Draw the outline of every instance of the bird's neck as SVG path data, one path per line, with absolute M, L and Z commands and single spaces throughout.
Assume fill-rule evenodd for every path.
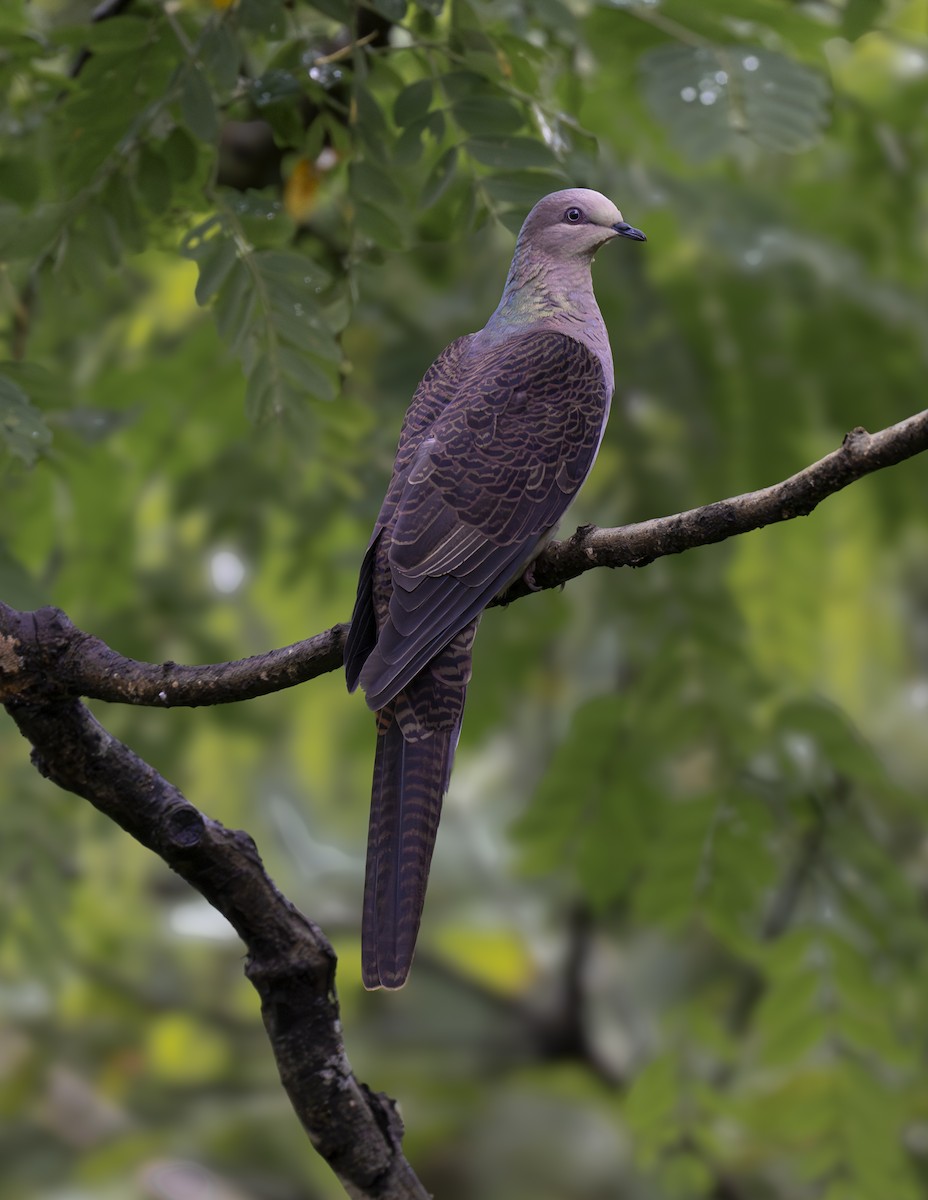
M 589 259 L 556 262 L 527 253 L 521 244 L 517 244 L 507 280 L 499 305 L 490 320 L 518 324 L 535 322 L 546 317 L 564 317 L 568 319 L 582 319 L 588 316 L 598 317 L 599 313 L 593 292 Z
M 586 344 L 603 362 L 604 369 L 611 382 L 612 360 L 608 337 L 593 291 L 590 268 L 591 259 L 555 262 L 527 254 L 518 243 L 500 302 L 481 333 L 481 341 L 499 342 L 523 331 L 547 329 L 563 333 Z

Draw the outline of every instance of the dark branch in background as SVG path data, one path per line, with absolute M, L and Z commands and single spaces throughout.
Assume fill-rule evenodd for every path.
M 838 775 L 832 787 L 827 806 L 815 794 L 809 797 L 810 822 L 799 840 L 794 857 L 783 879 L 782 884 L 772 896 L 759 931 L 759 938 L 765 942 L 776 940 L 790 927 L 800 904 L 822 859 L 829 830 L 827 815 L 830 805 L 843 806 L 848 800 L 849 786 L 846 778 Z M 729 1028 L 736 1033 L 742 1032 L 747 1026 L 752 1013 L 764 992 L 767 981 L 759 971 L 751 967 L 735 997 L 728 1019 Z
M 457 996 L 467 996 L 484 1011 L 493 1014 L 496 1024 L 505 1031 L 500 1039 L 484 1047 L 488 1069 L 495 1072 L 516 1069 L 541 1062 L 569 1062 L 581 1065 L 610 1090 L 624 1088 L 626 1080 L 622 1072 L 602 1053 L 590 1031 L 588 972 L 596 932 L 593 915 L 585 905 L 577 905 L 567 914 L 565 945 L 561 964 L 552 975 L 554 988 L 533 988 L 525 994 L 515 995 L 501 991 L 472 975 L 461 971 L 445 958 L 430 955 L 426 949 L 416 955 L 416 969 L 453 987 Z
M 864 476 L 928 450 L 928 410 L 924 411 L 872 435 L 859 427 L 848 434 L 840 448 L 786 480 L 766 488 L 677 514 L 615 529 L 584 526 L 567 540 L 550 544 L 534 564 L 534 591 L 555 588 L 595 567 L 641 567 L 661 558 L 810 513 L 822 500 Z M 337 669 L 341 665 L 346 626 L 339 625 L 298 643 L 243 660 L 199 666 L 142 663 L 117 654 L 102 641 L 77 629 L 60 610 L 45 608 L 31 615 L 44 657 L 44 669 L 60 692 L 109 701 L 158 707 L 197 706 L 245 700 L 284 689 Z M 17 632 L 19 615 L 0 605 L 0 634 Z M 496 604 L 508 604 L 529 594 L 533 589 L 520 580 Z M 0 654 L 0 699 L 4 689 L 3 661 Z
M 87 800 L 161 858 L 227 918 L 248 948 L 246 974 L 261 997 L 262 1015 L 285 1090 L 312 1143 L 334 1171 L 351 1197 L 385 1200 L 427 1200 L 428 1195 L 411 1170 L 401 1151 L 402 1123 L 387 1096 L 373 1093 L 354 1078 L 342 1042 L 334 980 L 336 958 L 325 936 L 279 892 L 265 872 L 252 839 L 245 832 L 228 830 L 196 809 L 177 789 L 103 728 L 79 700 L 56 692 L 55 679 L 43 677 L 44 652 L 34 637 L 28 637 L 28 616 L 19 635 L 0 637 L 0 673 L 33 679 L 32 685 L 4 698 L 7 710 L 33 747 L 32 762 L 45 777 Z

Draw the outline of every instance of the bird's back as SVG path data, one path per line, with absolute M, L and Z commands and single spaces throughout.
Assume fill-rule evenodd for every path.
M 607 418 L 610 396 L 600 359 L 583 343 L 556 331 L 542 330 L 517 335 L 486 347 L 475 334 L 452 344 L 425 375 L 407 415 L 392 478 L 362 570 L 346 655 L 349 687 L 361 682 L 372 708 L 381 708 L 530 562 L 548 532 L 555 526 L 592 467 Z

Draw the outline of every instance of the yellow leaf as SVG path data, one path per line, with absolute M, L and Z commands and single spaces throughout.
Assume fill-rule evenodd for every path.
M 501 992 L 513 994 L 521 990 L 532 976 L 534 968 L 531 957 L 523 941 L 510 930 L 468 926 L 449 926 L 439 930 L 437 938 L 439 949 L 448 955 L 462 972 L 482 981 Z
M 305 158 L 299 158 L 296 163 L 286 183 L 284 191 L 284 203 L 287 211 L 294 220 L 301 223 L 307 220 L 315 208 L 320 180 L 320 175 L 314 164 Z
M 146 1049 L 151 1068 L 158 1078 L 175 1083 L 191 1083 L 214 1079 L 220 1075 L 227 1065 L 227 1046 L 223 1039 L 202 1024 L 180 1014 L 168 1014 L 154 1021 L 148 1028 Z

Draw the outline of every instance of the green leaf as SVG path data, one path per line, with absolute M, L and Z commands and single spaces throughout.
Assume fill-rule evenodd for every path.
M 423 79 L 411 83 L 399 93 L 393 107 L 393 117 L 397 125 L 404 128 L 425 115 L 430 107 L 433 91 L 433 85 L 431 79 Z
M 98 55 L 121 55 L 143 49 L 155 30 L 155 22 L 149 17 L 144 17 L 130 13 L 120 14 L 120 19 L 68 26 L 60 26 L 54 29 L 53 37 L 57 44 L 89 49 Z
M 32 205 L 38 197 L 40 185 L 40 176 L 38 164 L 33 157 L 26 154 L 12 154 L 0 160 L 0 196 L 8 199 L 19 205 Z
M 239 261 L 233 267 L 217 294 L 214 309 L 217 326 L 220 336 L 234 352 L 241 354 L 245 339 L 248 335 L 256 301 L 251 277 L 245 265 Z
M 841 23 L 841 29 L 843 36 L 851 40 L 855 40 L 867 32 L 875 28 L 882 13 L 884 5 L 883 0 L 846 0 Z
M 321 12 L 342 24 L 347 24 L 353 9 L 351 0 L 314 0 L 313 6 Z
M 103 206 L 95 205 L 87 209 L 77 227 L 76 234 L 84 241 L 100 262 L 113 267 L 118 266 L 122 259 L 123 247 L 119 231 L 112 216 Z
M 174 179 L 178 182 L 184 182 L 191 178 L 196 170 L 199 154 L 197 144 L 182 126 L 175 126 L 161 145 L 161 150 L 165 161 Z
M 136 253 L 145 247 L 147 236 L 145 219 L 140 209 L 129 180 L 121 176 L 113 175 L 102 191 L 100 199 L 102 206 L 115 225 L 122 243 Z
M 471 70 L 455 70 L 444 75 L 442 79 L 442 87 L 452 105 L 456 104 L 467 98 L 484 92 L 491 86 L 483 75 Z
M 514 132 L 525 124 L 525 115 L 510 101 L 500 97 L 485 95 L 472 95 L 458 101 L 453 107 L 453 115 L 458 124 L 470 135 L 487 135 L 495 137 Z
M 284 0 L 239 0 L 236 12 L 238 21 L 242 28 L 255 31 L 270 40 L 278 40 L 284 36 L 286 31 L 286 16 Z
M 351 191 L 353 196 L 360 201 L 375 203 L 386 208 L 405 208 L 405 197 L 390 172 L 367 160 L 361 160 L 352 164 L 349 171 Z
M 427 132 L 436 143 L 443 139 L 445 128 L 445 120 L 443 112 L 439 110 L 433 110 L 409 124 L 402 132 L 394 147 L 391 159 L 391 168 L 408 166 L 418 161 L 424 150 L 423 137 Z
M 30 401 L 48 414 L 60 406 L 71 402 L 71 380 L 61 370 L 52 370 L 36 362 L 27 360 L 14 362 L 8 361 L 0 364 L 0 371 L 29 397 Z
M 511 209 L 498 214 L 498 218 L 501 224 L 512 234 L 518 234 L 524 221 L 525 215 L 521 210 Z
M 11 552 L 6 545 L 0 542 L 0 596 L 4 603 L 23 610 L 38 608 L 47 601 L 47 591 L 30 574 L 26 568 Z
M 301 287 L 309 288 L 318 293 L 331 282 L 331 275 L 321 264 L 307 256 L 288 251 L 269 250 L 257 252 L 254 256 L 255 262 L 263 275 L 279 284 L 294 283 Z
M 556 160 L 551 150 L 543 143 L 527 137 L 511 136 L 475 138 L 467 142 L 467 151 L 479 162 L 490 167 L 515 169 L 532 168 L 549 168 L 555 165 Z
M 444 193 L 454 177 L 458 152 L 456 147 L 452 146 L 442 154 L 432 169 L 423 189 L 420 199 L 420 207 L 425 208 L 431 207 Z
M 172 174 L 164 157 L 147 144 L 143 144 L 140 148 L 136 180 L 140 196 L 151 213 L 160 214 L 167 208 L 170 201 L 172 189 Z
M 407 5 L 405 0 L 367 0 L 371 8 L 393 22 L 399 22 L 403 20 L 406 14 Z
M 247 380 L 245 399 L 245 407 L 247 416 L 252 422 L 257 424 L 267 416 L 269 407 L 272 402 L 273 390 L 273 375 L 271 363 L 266 358 L 258 357 Z
M 185 71 L 180 96 L 181 111 L 187 126 L 192 134 L 201 141 L 212 144 L 217 141 L 219 130 L 219 121 L 211 89 L 201 68 L 194 64 Z
M 402 248 L 405 243 L 405 233 L 396 219 L 383 209 L 372 203 L 360 201 L 357 206 L 356 218 L 359 229 L 370 239 L 385 249 L 394 250 Z
M 34 464 L 40 455 L 51 444 L 52 436 L 39 411 L 31 403 L 28 396 L 8 375 L 0 374 L 0 439 L 10 453 L 30 466 Z
M 205 67 L 207 75 L 219 92 L 229 92 L 237 85 L 242 55 L 242 49 L 228 22 L 220 21 L 214 23 L 202 39 L 200 57 Z
M 393 153 L 393 161 L 396 166 L 403 167 L 411 166 L 420 159 L 424 150 L 423 136 L 429 124 L 429 115 L 418 119 L 407 126 L 402 132 L 395 145 Z
M 237 262 L 236 246 L 231 238 L 221 234 L 211 238 L 198 256 L 199 276 L 195 291 L 197 303 L 202 306 L 207 304 L 218 291 Z
M 284 346 L 278 352 L 278 359 L 282 371 L 301 393 L 318 400 L 329 401 L 336 397 L 335 379 L 332 371 L 328 370 L 308 355 Z
M 75 435 L 86 445 L 95 445 L 103 442 L 115 432 L 132 424 L 134 417 L 132 413 L 120 412 L 82 405 L 48 414 L 48 424 L 56 429 L 63 429 Z
M 25 0 L 11 0 L 0 8 L 0 32 L 11 35 L 25 34 L 27 29 L 25 6 Z
M 653 767 L 641 753 L 630 731 L 630 708 L 624 697 L 604 696 L 588 703 L 575 712 L 568 734 L 552 756 L 530 808 L 518 823 L 517 834 L 526 851 L 525 864 L 532 873 L 558 871 L 571 867 L 576 883 L 597 908 L 621 897 L 639 866 L 642 853 L 654 831 L 661 804 L 652 776 Z
M 549 172 L 535 171 L 495 173 L 486 177 L 482 184 L 494 199 L 506 204 L 511 204 L 527 212 L 540 198 L 551 192 L 568 186 L 567 177 Z
M 310 352 L 335 365 L 341 361 L 341 352 L 329 324 L 320 308 L 303 304 L 281 304 L 276 292 L 273 297 L 273 324 L 279 337 L 291 342 L 304 351 Z
M 806 149 L 819 140 L 827 120 L 828 85 L 820 74 L 777 52 L 743 46 L 706 46 L 664 45 L 645 54 L 640 61 L 646 97 L 657 118 L 666 124 L 683 153 L 695 161 L 704 161 L 735 150 L 743 138 L 765 149 L 794 153 Z
M 292 106 L 303 93 L 303 88 L 300 82 L 292 72 L 278 68 L 269 70 L 251 82 L 250 93 L 256 106 L 261 109 L 280 103 Z
M 519 89 L 530 95 L 538 95 L 540 90 L 539 77 L 539 70 L 546 61 L 546 51 L 541 47 L 535 46 L 517 35 L 503 35 L 498 37 L 499 50 L 504 55 L 512 81 Z
M 358 84 L 355 92 L 358 114 L 358 129 L 365 146 L 371 156 L 385 164 L 389 162 L 388 150 L 392 140 L 385 118 L 377 101 L 368 88 Z
M 66 205 L 40 205 L 25 216 L 19 206 L 12 204 L 0 205 L 0 256 L 9 261 L 15 261 L 36 256 L 45 250 L 48 244 L 59 231 L 67 213 Z
M 180 251 L 183 256 L 195 260 L 207 252 L 209 240 L 216 235 L 223 227 L 222 218 L 216 214 L 212 214 L 185 234 L 180 245 Z
M 879 758 L 861 737 L 845 714 L 836 706 L 824 700 L 811 697 L 783 705 L 776 714 L 776 728 L 788 735 L 806 736 L 813 740 L 825 762 L 841 775 L 882 791 L 887 785 L 887 773 Z

